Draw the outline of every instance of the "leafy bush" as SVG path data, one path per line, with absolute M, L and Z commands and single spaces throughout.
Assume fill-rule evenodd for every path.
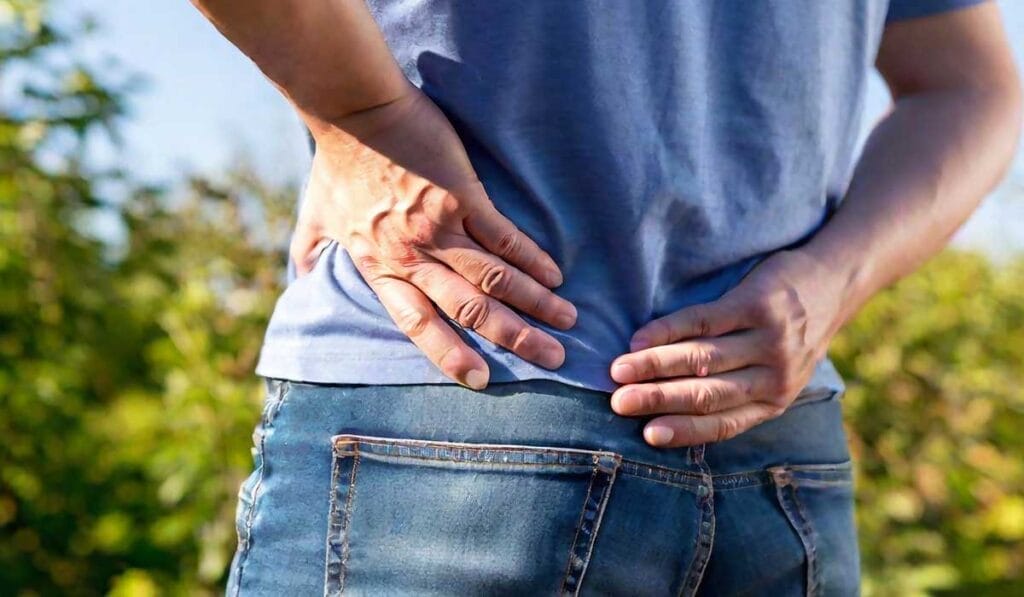
M 124 118 L 127 83 L 102 82 L 86 67 L 74 63 L 70 37 L 50 27 L 43 0 L 0 0 L 0 78 L 13 97 L 0 95 L 0 587 L 0 592 L 21 595 L 219 595 L 234 542 L 233 519 L 237 486 L 250 469 L 250 433 L 257 417 L 262 387 L 252 374 L 266 319 L 281 288 L 285 244 L 296 188 L 268 186 L 243 165 L 215 180 L 186 180 L 170 189 L 146 188 L 120 173 L 92 171 L 85 161 L 91 139 Z M 850 385 L 845 407 L 858 467 L 859 516 L 868 595 L 909 595 L 943 590 L 972 594 L 1024 594 L 1024 398 L 1024 257 L 998 266 L 980 256 L 951 251 L 873 302 L 837 340 L 832 354 Z M 94 235 L 97 220 L 118 222 L 123 234 Z
M 931 590 L 970 587 L 969 594 L 982 594 L 987 584 L 1024 595 L 1024 379 L 1024 257 L 998 266 L 982 256 L 949 250 L 912 277 L 874 299 L 833 345 L 832 356 L 849 384 L 845 407 L 859 473 L 857 490 L 862 551 L 872 594 L 908 595 Z

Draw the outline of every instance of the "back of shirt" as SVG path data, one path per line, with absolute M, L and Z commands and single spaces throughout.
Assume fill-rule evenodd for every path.
M 826 220 L 842 196 L 850 178 L 866 82 L 887 15 L 910 16 L 962 4 L 965 0 L 935 0 L 923 8 L 907 1 L 890 7 L 885 0 L 680 1 L 420 0 L 370 0 L 371 9 L 404 73 L 448 114 L 495 206 L 557 260 L 566 281 L 556 292 L 578 307 L 578 325 L 564 332 L 525 318 L 557 338 L 566 348 L 566 364 L 554 372 L 532 365 L 470 331 L 463 336 L 488 359 L 492 382 L 545 378 L 603 391 L 616 388 L 607 371 L 612 359 L 628 351 L 629 338 L 643 323 L 686 306 L 717 299 L 769 253 L 807 240 Z M 450 383 L 396 327 L 341 247 L 334 243 L 325 250 L 312 273 L 292 282 L 274 312 L 257 372 L 265 376 L 326 383 Z M 843 384 L 827 359 L 820 364 L 804 394 L 839 391 Z

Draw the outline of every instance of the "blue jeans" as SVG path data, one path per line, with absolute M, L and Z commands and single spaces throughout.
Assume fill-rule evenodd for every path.
M 246 595 L 856 595 L 860 584 L 849 459 L 838 396 L 797 402 L 787 413 L 729 441 L 682 449 L 655 449 L 642 441 L 643 418 L 623 418 L 610 411 L 608 394 L 541 380 L 494 384 L 481 392 L 453 385 L 322 386 L 270 380 L 263 415 L 254 435 L 255 471 L 242 485 L 237 513 L 238 544 L 226 593 Z

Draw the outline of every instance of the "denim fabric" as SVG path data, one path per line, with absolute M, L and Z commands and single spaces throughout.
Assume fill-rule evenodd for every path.
M 255 470 L 241 486 L 237 517 L 239 541 L 227 588 L 227 595 L 857 595 L 859 564 L 854 524 L 850 465 L 838 396 L 797 402 L 784 416 L 726 442 L 683 449 L 656 449 L 642 442 L 643 418 L 623 418 L 610 411 L 607 393 L 541 380 L 494 384 L 481 393 L 455 385 L 312 385 L 270 380 L 263 415 L 254 435 Z

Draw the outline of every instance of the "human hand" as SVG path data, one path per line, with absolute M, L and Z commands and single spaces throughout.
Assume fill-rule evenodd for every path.
M 540 366 L 554 370 L 564 362 L 564 348 L 552 336 L 526 323 L 510 306 L 562 330 L 575 325 L 576 307 L 549 290 L 562 283 L 562 274 L 552 258 L 493 207 L 473 169 L 458 136 L 442 112 L 417 88 L 399 100 L 349 117 L 335 126 L 314 132 L 317 147 L 290 252 L 300 276 L 311 270 L 323 244 L 336 239 L 348 252 L 363 278 L 372 288 L 395 323 L 443 373 L 462 384 L 481 390 L 490 377 L 485 360 L 468 346 L 434 308 L 433 304 L 463 327 L 473 329 L 491 341 Z
M 757 265 L 739 284 L 712 303 L 691 306 L 649 322 L 634 333 L 629 353 L 616 359 L 611 365 L 611 378 L 623 385 L 612 394 L 611 403 L 614 412 L 626 416 L 661 415 L 646 423 L 644 434 L 647 443 L 659 447 L 675 447 L 726 440 L 784 412 L 811 378 L 816 362 L 826 354 L 829 341 L 841 325 L 842 282 L 818 261 L 799 250 L 777 252 Z

